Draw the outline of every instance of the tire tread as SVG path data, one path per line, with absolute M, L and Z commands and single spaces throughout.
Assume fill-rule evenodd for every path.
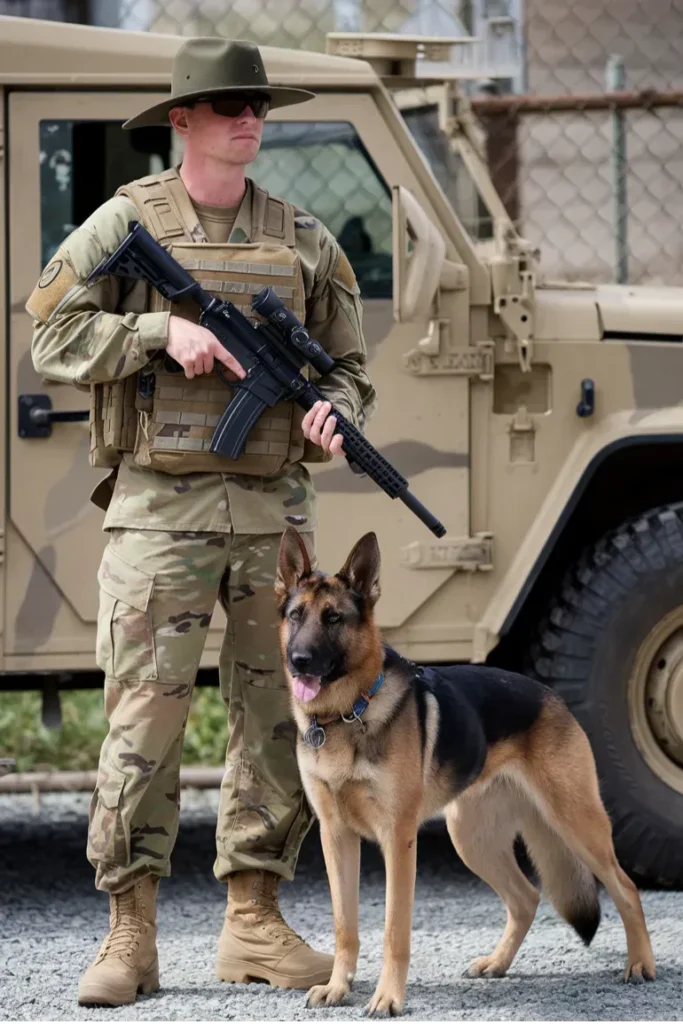
M 527 672 L 553 688 L 580 720 L 589 718 L 592 695 L 589 688 L 591 665 L 600 642 L 622 602 L 649 577 L 683 563 L 683 503 L 659 506 L 623 522 L 582 553 L 575 564 L 566 574 L 555 597 L 547 605 L 528 650 Z M 624 868 L 632 874 L 660 885 L 676 885 L 683 883 L 683 846 L 662 832 L 658 832 L 610 788 L 609 781 L 601 780 L 602 795 L 613 825 L 615 848 Z M 610 761 L 619 769 L 620 757 L 612 742 L 602 737 Z

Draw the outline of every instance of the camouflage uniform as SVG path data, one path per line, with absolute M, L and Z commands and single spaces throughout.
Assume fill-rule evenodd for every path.
M 145 875 L 167 876 L 178 826 L 180 754 L 195 677 L 217 597 L 229 618 L 219 662 L 221 692 L 228 709 L 228 742 L 217 829 L 216 878 L 225 881 L 230 873 L 259 867 L 291 880 L 299 848 L 312 819 L 296 767 L 284 678 L 277 643 L 277 625 L 272 592 L 280 534 L 289 523 L 297 526 L 312 552 L 317 508 L 310 475 L 303 463 L 288 464 L 272 477 L 197 471 L 184 476 L 142 468 L 126 452 L 107 479 L 95 488 L 92 500 L 106 511 L 103 527 L 111 535 L 99 568 L 100 601 L 96 660 L 105 675 L 105 706 L 110 729 L 102 747 L 96 789 L 91 803 L 88 857 L 97 872 L 97 888 L 118 894 Z M 47 378 L 85 388 L 135 375 L 166 344 L 169 312 L 147 312 L 148 294 L 144 283 L 105 278 L 88 287 L 85 283 L 93 268 L 125 238 L 129 220 L 140 220 L 137 207 L 119 194 L 101 207 L 59 247 L 26 306 L 35 321 L 32 352 L 35 369 Z M 317 384 L 342 413 L 361 428 L 377 399 L 366 374 L 359 291 L 351 267 L 330 232 L 306 211 L 295 211 L 295 243 L 303 272 L 308 328 L 336 361 L 335 370 Z M 228 241 L 251 241 L 253 184 L 249 180 Z

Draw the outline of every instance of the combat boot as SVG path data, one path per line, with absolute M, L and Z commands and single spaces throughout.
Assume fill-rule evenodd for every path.
M 218 944 L 217 976 L 222 981 L 245 983 L 252 981 L 265 981 L 277 987 L 307 989 L 314 985 L 326 984 L 331 977 L 334 957 L 314 950 L 286 924 L 281 915 L 278 904 L 279 876 L 268 871 L 248 870 L 229 875 L 228 898 L 223 927 Z
M 138 992 L 146 994 L 159 990 L 159 971 L 156 941 L 156 901 L 158 878 L 148 876 L 138 881 L 123 893 L 110 895 L 110 931 L 103 942 L 96 959 L 81 978 L 78 991 L 79 1005 L 102 1005 L 117 1006 L 135 1002 Z

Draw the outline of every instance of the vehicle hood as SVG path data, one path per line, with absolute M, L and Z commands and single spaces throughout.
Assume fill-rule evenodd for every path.
M 536 293 L 537 305 L 535 337 L 539 340 L 565 339 L 588 340 L 617 339 L 683 342 L 683 287 L 610 285 L 593 285 L 581 283 L 548 283 L 537 284 Z

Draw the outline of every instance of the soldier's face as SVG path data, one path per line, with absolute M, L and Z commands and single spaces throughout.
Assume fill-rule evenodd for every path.
M 201 102 L 190 108 L 176 108 L 170 112 L 170 118 L 174 128 L 183 137 L 186 150 L 191 149 L 194 155 L 211 158 L 228 164 L 245 165 L 254 160 L 260 148 L 263 124 L 263 118 L 257 118 L 248 105 L 239 115 L 232 117 L 216 113 L 209 102 Z

